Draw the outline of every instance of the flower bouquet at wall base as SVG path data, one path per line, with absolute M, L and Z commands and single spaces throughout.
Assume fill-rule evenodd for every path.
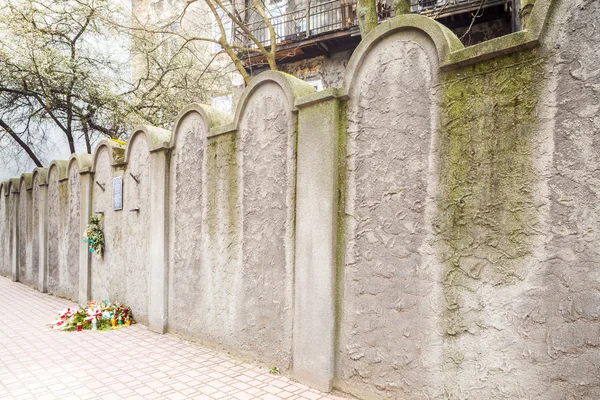
M 98 258 L 102 258 L 104 251 L 104 237 L 102 227 L 102 216 L 93 216 L 90 217 L 88 226 L 84 233 L 83 238 L 84 242 L 88 245 L 88 251 L 91 253 L 96 253 Z
M 95 330 L 103 330 L 114 329 L 124 326 L 128 326 L 135 322 L 131 312 L 131 308 L 118 302 L 110 303 L 106 300 L 99 302 L 89 302 L 86 308 L 81 307 L 78 309 L 67 307 L 59 313 L 59 319 L 51 324 L 52 329 L 68 331 Z

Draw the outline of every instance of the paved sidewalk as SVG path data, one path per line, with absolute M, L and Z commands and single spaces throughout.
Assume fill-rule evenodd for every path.
M 96 332 L 63 332 L 51 330 L 47 325 L 55 319 L 58 311 L 74 303 L 39 292 L 0 276 L 0 399 L 189 399 L 342 399 L 331 395 L 327 395 L 282 377 L 270 374 L 264 369 L 239 362 L 225 355 L 169 335 L 161 335 L 151 332 L 139 324 L 114 331 Z

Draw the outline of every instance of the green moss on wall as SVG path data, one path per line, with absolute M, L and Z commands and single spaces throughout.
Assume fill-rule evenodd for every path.
M 207 160 L 207 174 L 206 172 L 207 181 L 206 185 L 207 189 L 207 232 L 211 238 L 216 238 L 217 216 L 217 200 L 218 194 L 217 190 L 218 186 L 217 181 L 218 176 L 217 157 L 217 149 L 218 143 L 217 139 L 209 139 L 208 142 L 206 154 Z
M 238 220 L 237 216 L 238 210 L 238 198 L 237 194 L 238 182 L 237 150 L 237 135 L 231 134 L 226 137 L 226 142 L 224 143 L 227 154 L 226 158 L 228 159 L 227 170 L 228 191 L 229 195 L 227 198 L 228 202 L 229 228 L 229 234 L 233 236 L 238 228 Z
M 536 131 L 536 107 L 538 102 L 540 83 L 544 80 L 545 62 L 535 51 L 527 51 L 474 65 L 442 75 L 440 116 L 438 213 L 435 223 L 436 233 L 441 243 L 440 254 L 445 269 L 442 277 L 445 308 L 442 320 L 442 330 L 451 337 L 468 332 L 472 334 L 481 329 L 480 312 L 483 306 L 478 304 L 476 292 L 484 282 L 492 287 L 514 284 L 521 279 L 523 269 L 530 253 L 538 219 L 533 190 L 534 178 L 533 142 Z
M 68 207 L 68 198 L 69 194 L 68 185 L 65 181 L 58 183 L 59 199 L 59 204 L 62 206 Z

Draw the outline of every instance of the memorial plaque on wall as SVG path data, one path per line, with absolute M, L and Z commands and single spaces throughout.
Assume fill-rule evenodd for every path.
M 122 176 L 117 177 L 113 178 L 113 210 L 122 210 L 123 208 L 123 183 Z

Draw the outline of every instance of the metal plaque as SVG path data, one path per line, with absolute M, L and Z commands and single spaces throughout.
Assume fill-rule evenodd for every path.
M 122 176 L 117 177 L 113 178 L 113 210 L 122 210 L 123 208 L 123 181 Z

